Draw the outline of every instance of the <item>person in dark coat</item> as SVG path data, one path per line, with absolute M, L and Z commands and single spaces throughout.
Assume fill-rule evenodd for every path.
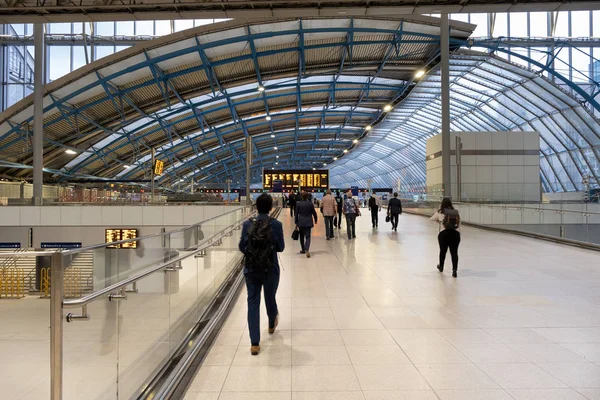
M 309 193 L 303 192 L 301 198 L 303 199 L 296 204 L 296 215 L 295 220 L 296 226 L 299 230 L 301 249 L 301 254 L 306 254 L 306 258 L 310 258 L 311 230 L 317 222 L 317 214 L 314 205 L 309 199 Z
M 297 195 L 293 192 L 292 191 L 289 195 L 289 200 L 288 198 L 290 210 L 290 216 L 293 217 L 295 216 L 297 200 Z
M 401 202 L 398 198 L 398 193 L 394 193 L 393 198 L 389 200 L 388 205 L 388 216 L 390 216 L 393 231 L 397 231 L 398 224 L 399 220 L 399 215 L 402 214 L 402 207 Z

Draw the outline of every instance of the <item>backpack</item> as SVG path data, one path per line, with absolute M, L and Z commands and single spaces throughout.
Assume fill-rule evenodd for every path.
M 377 206 L 376 199 L 374 197 L 370 197 L 369 200 L 368 204 L 369 208 L 375 208 Z
M 262 276 L 266 275 L 274 266 L 274 253 L 272 241 L 272 233 L 271 218 L 264 220 L 260 220 L 253 218 L 250 220 L 252 224 L 249 230 L 248 239 L 248 243 L 244 254 L 245 258 L 245 265 L 249 272 L 255 275 Z
M 460 218 L 458 210 L 452 209 L 447 209 L 443 211 L 444 217 L 442 224 L 443 225 L 445 229 L 457 229 L 459 225 L 460 221 Z

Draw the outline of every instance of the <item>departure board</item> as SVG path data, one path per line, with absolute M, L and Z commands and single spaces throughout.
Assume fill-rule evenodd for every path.
M 158 176 L 160 176 L 163 174 L 164 168 L 164 162 L 160 160 L 155 160 L 154 170 L 154 174 Z
M 274 170 L 263 170 L 263 189 L 268 190 L 272 190 L 274 181 L 281 181 L 283 190 L 286 192 L 292 190 L 297 190 L 299 185 L 303 190 L 318 189 L 327 189 L 329 186 L 329 170 Z
M 110 243 L 118 241 L 125 240 L 133 239 L 138 237 L 138 229 L 105 229 L 105 243 Z M 137 241 L 130 242 L 107 246 L 107 248 L 137 249 Z

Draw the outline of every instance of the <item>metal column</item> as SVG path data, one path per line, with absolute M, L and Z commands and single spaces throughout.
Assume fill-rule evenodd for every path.
M 63 378 L 63 316 L 62 307 L 64 283 L 64 259 L 62 253 L 58 252 L 51 255 L 51 284 L 50 289 L 51 293 L 50 300 L 50 336 L 51 374 L 51 400 L 62 400 Z
M 151 147 L 151 191 L 150 202 L 154 204 L 155 185 L 155 181 L 154 183 L 155 177 L 155 149 Z
M 457 190 L 456 199 L 460 202 L 462 198 L 462 163 L 461 159 L 462 143 L 461 137 L 457 135 L 456 140 L 456 174 Z
M 44 26 L 42 23 L 35 23 L 34 28 L 35 62 L 34 67 L 34 121 L 33 144 L 33 205 L 42 205 L 43 197 L 43 136 L 44 132 L 43 125 L 43 99 L 44 93 L 43 76 L 45 68 L 45 59 Z
M 190 194 L 194 194 L 194 179 L 192 175 L 191 182 Z
M 248 136 L 246 139 L 246 205 L 252 205 L 251 199 L 250 186 L 251 180 L 250 173 L 252 161 L 252 137 Z
M 452 197 L 451 190 L 451 157 L 450 134 L 450 93 L 449 64 L 449 23 L 448 14 L 441 14 L 440 37 L 441 65 L 441 108 L 442 114 L 441 118 L 442 122 L 441 130 L 442 138 L 442 167 L 443 189 L 443 197 Z

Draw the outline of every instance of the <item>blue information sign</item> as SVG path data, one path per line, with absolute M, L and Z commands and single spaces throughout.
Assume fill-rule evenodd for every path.
M 21 248 L 21 243 L 19 242 L 0 242 L 0 248 L 3 249 L 17 249 Z
M 68 249 L 79 248 L 83 247 L 81 242 L 42 242 L 41 244 L 41 248 L 57 248 Z
M 359 193 L 358 186 L 353 186 L 352 185 L 351 190 L 353 196 L 358 196 Z
M 283 181 L 281 180 L 274 180 L 273 182 L 272 191 L 275 193 L 282 193 L 283 191 Z

